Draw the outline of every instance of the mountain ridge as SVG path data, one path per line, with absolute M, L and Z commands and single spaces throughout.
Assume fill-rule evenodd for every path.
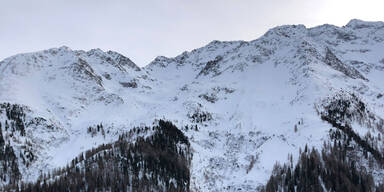
M 0 62 L 0 103 L 8 103 L 28 109 L 24 118 L 25 136 L 8 130 L 4 132 L 6 140 L 14 149 L 17 159 L 21 159 L 24 152 L 23 146 L 28 145 L 35 157 L 28 167 L 20 160 L 18 165 L 24 176 L 21 181 L 35 181 L 40 172 L 65 166 L 80 153 L 98 146 L 116 141 L 119 135 L 136 127 L 152 126 L 160 119 L 170 120 L 188 137 L 193 155 L 191 162 L 191 188 L 195 191 L 234 191 L 240 189 L 254 192 L 266 184 L 276 162 L 284 163 L 290 153 L 295 163 L 299 157 L 299 150 L 307 144 L 320 149 L 325 141 L 330 141 L 330 130 L 338 129 L 320 117 L 319 111 L 327 109 L 323 103 L 340 94 L 340 98 L 353 98 L 349 94 L 355 94 L 369 111 L 361 121 L 374 123 L 367 116 L 384 119 L 384 87 L 382 83 L 384 67 L 381 62 L 384 58 L 381 52 L 384 48 L 381 40 L 384 34 L 383 22 L 364 22 L 352 19 L 345 27 L 338 27 L 327 24 L 307 29 L 304 25 L 285 25 L 271 29 L 258 39 L 251 41 L 232 41 L 226 42 L 214 41 L 203 47 L 169 58 L 160 56 L 144 67 L 139 67 L 128 58 L 116 52 L 93 49 L 89 51 L 74 51 L 67 47 L 62 47 L 10 57 Z M 355 119 L 347 122 L 362 138 L 369 132 L 375 139 L 383 132 L 378 128 L 370 128 L 367 123 L 356 123 Z M 0 110 L 0 124 L 9 121 L 19 122 L 22 120 L 12 120 Z M 384 170 L 376 169 L 374 177 L 377 181 L 384 177 Z M 104 134 L 90 132 L 102 123 Z

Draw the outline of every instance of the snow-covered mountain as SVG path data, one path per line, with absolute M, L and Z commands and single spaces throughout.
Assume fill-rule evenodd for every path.
M 326 25 L 308 28 L 302 25 L 289 25 L 276 27 L 254 41 L 212 42 L 205 46 L 182 54 L 174 58 L 158 57 L 147 66 L 140 68 L 127 57 L 112 51 L 104 52 L 98 49 L 87 51 L 75 51 L 65 47 L 55 48 L 43 51 L 12 56 L 0 62 L 0 104 L 0 121 L 3 125 L 3 138 L 14 149 L 21 181 L 35 181 L 41 173 L 66 165 L 80 153 L 104 143 L 114 142 L 121 133 L 138 126 L 151 125 L 159 119 L 171 120 L 189 139 L 193 153 L 191 164 L 191 191 L 256 191 L 267 182 L 276 162 L 284 163 L 288 161 L 288 155 L 292 153 L 293 161 L 298 161 L 299 149 L 306 145 L 321 148 L 325 141 L 330 141 L 330 130 L 336 127 L 323 118 L 341 98 L 364 103 L 365 110 L 357 110 L 358 104 L 348 107 L 350 114 L 339 122 L 351 125 L 353 130 L 362 137 L 368 133 L 378 138 L 383 133 L 384 103 L 384 22 L 368 22 L 352 19 L 345 27 Z M 24 124 L 25 133 L 4 129 L 6 121 Z M 384 177 L 384 169 L 372 169 L 375 181 L 380 182 Z M 91 134 L 88 128 L 103 124 L 105 132 L 101 134 Z M 13 119 L 5 112 L 12 109 L 18 113 Z M 26 164 L 23 157 L 32 152 L 33 156 Z M 0 181 L 1 186 L 10 183 L 10 177 Z M 379 142 L 376 147 L 382 149 L 383 144 Z

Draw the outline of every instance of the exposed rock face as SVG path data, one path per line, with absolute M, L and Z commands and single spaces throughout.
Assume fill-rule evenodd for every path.
M 328 47 L 326 50 L 326 55 L 324 61 L 326 64 L 330 66 L 334 69 L 341 72 L 342 73 L 349 77 L 354 79 L 359 78 L 365 80 L 366 80 L 362 74 L 361 76 L 361 73 L 352 67 L 350 66 L 348 66 L 341 62 L 332 52 Z

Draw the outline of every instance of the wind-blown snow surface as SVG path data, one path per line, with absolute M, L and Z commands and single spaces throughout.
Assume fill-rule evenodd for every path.
M 192 190 L 200 191 L 234 191 L 240 189 L 253 192 L 259 186 L 265 184 L 275 163 L 287 161 L 288 154 L 293 154 L 296 158 L 300 149 L 306 144 L 319 148 L 328 138 L 329 125 L 321 120 L 315 109 L 314 105 L 328 96 L 336 94 L 341 90 L 359 95 L 378 117 L 384 118 L 384 61 L 384 23 L 353 20 L 343 27 L 324 25 L 308 29 L 302 25 L 290 25 L 273 28 L 260 38 L 249 42 L 242 41 L 224 42 L 214 41 L 204 47 L 183 53 L 175 58 L 158 57 L 144 68 L 140 68 L 127 58 L 115 52 L 104 52 L 97 49 L 89 51 L 74 51 L 66 47 L 56 48 L 34 53 L 16 55 L 0 62 L 0 102 L 17 103 L 28 107 L 34 116 L 48 119 L 56 125 L 58 130 L 50 145 L 38 141 L 39 137 L 46 139 L 46 135 L 27 127 L 27 137 L 35 138 L 38 156 L 30 169 L 23 170 L 24 180 L 34 180 L 40 172 L 66 165 L 73 158 L 83 151 L 104 143 L 114 141 L 119 134 L 135 126 L 150 124 L 156 119 L 164 118 L 171 120 L 180 127 L 197 125 L 199 130 L 184 130 L 191 142 L 194 153 L 192 163 Z M 106 130 L 106 136 L 99 135 L 92 137 L 87 131 L 87 127 L 99 124 L 103 124 Z M 212 114 L 212 119 L 202 122 L 197 122 L 190 118 L 195 113 Z M 293 130 L 297 125 L 297 133 Z

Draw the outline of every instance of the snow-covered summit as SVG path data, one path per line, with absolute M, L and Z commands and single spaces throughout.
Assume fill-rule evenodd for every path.
M 384 27 L 384 23 L 383 21 L 379 21 L 373 22 L 365 21 L 357 19 L 351 19 L 353 20 L 349 21 L 347 25 L 345 26 L 354 29 L 371 28 L 379 29 Z
M 110 51 L 104 52 L 99 49 L 93 49 L 89 51 L 74 51 L 67 47 L 61 47 L 37 52 L 17 55 L 6 59 L 0 62 L 1 79 L 0 84 L 0 97 L 2 101 L 6 101 L 24 104 L 36 109 L 44 111 L 56 111 L 66 119 L 78 116 L 88 106 L 99 104 L 107 105 L 124 103 L 124 99 L 118 94 L 127 90 L 127 85 L 133 85 L 130 87 L 140 87 L 144 84 L 145 73 L 128 58 L 118 53 Z

